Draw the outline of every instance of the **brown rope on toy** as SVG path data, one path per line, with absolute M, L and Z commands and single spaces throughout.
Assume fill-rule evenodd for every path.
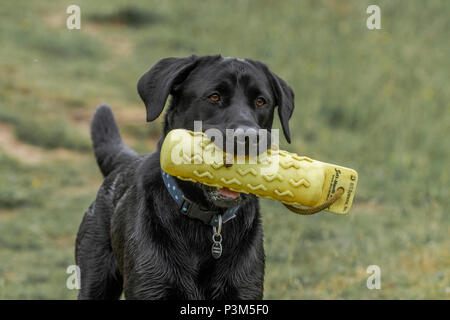
M 327 208 L 335 202 L 343 195 L 344 191 L 345 190 L 341 187 L 340 186 L 332 197 L 322 204 L 316 207 L 306 209 L 300 208 L 283 203 L 289 210 L 295 213 L 305 215 L 311 215 L 319 212 Z

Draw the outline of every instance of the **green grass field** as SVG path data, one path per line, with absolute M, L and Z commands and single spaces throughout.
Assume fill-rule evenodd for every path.
M 95 197 L 102 178 L 94 160 L 89 139 L 89 121 L 97 105 L 104 101 L 113 108 L 126 142 L 141 153 L 151 153 L 159 136 L 161 122 L 145 123 L 145 109 L 136 92 L 137 79 L 159 59 L 170 56 L 217 54 L 262 60 L 291 85 L 296 94 L 296 110 L 291 121 L 293 143 L 283 148 L 312 158 L 353 168 L 360 174 L 354 207 L 348 216 L 323 213 L 313 216 L 297 216 L 278 203 L 262 200 L 267 262 L 265 288 L 265 299 L 450 299 L 449 185 L 450 121 L 449 59 L 450 1 L 368 1 L 278 1 L 272 0 L 250 1 L 28 1 L 2 1 L 0 14 L 0 299 L 74 299 L 78 292 L 66 288 L 66 268 L 74 263 L 74 240 L 83 214 Z M 366 8 L 370 3 L 381 6 L 382 30 L 369 31 L 366 27 Z M 67 30 L 66 9 L 71 3 L 81 6 L 81 30 Z M 369 290 L 366 285 L 368 265 L 378 265 L 381 269 L 381 290 Z

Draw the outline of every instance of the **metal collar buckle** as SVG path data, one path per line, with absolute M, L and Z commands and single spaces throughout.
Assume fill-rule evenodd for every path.
M 211 250 L 213 258 L 218 259 L 222 254 L 222 244 L 221 246 L 222 241 L 222 237 L 221 233 L 222 227 L 222 215 L 217 215 L 213 218 L 217 218 L 218 222 L 217 223 L 217 228 L 214 224 L 213 227 L 213 237 L 212 235 L 213 244 Z
M 189 216 L 189 214 L 193 205 L 192 201 L 184 197 L 180 204 L 179 209 L 180 212 L 185 215 Z

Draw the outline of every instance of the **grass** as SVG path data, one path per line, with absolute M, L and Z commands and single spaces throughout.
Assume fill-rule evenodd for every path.
M 447 138 L 450 127 L 448 76 L 448 39 L 450 1 L 375 1 L 381 8 L 382 30 L 370 31 L 365 26 L 367 6 L 373 1 L 211 1 L 199 3 L 191 1 L 90 1 L 33 2 L 21 0 L 2 4 L 0 9 L 2 50 L 0 54 L 0 210 L 0 299 L 74 299 L 77 291 L 66 289 L 66 268 L 75 262 L 73 256 L 75 235 L 83 214 L 95 196 L 102 179 L 92 154 L 89 139 L 89 120 L 98 104 L 105 101 L 113 107 L 127 143 L 142 153 L 152 152 L 159 134 L 161 123 L 145 124 L 145 109 L 136 92 L 136 83 L 141 74 L 163 57 L 220 53 L 224 56 L 248 57 L 262 60 L 291 85 L 296 94 L 296 110 L 291 121 L 293 143 L 283 148 L 320 160 L 355 168 L 360 176 L 354 207 L 348 216 L 340 216 L 324 213 L 309 217 L 293 215 L 276 202 L 262 201 L 267 261 L 265 299 L 405 299 L 409 298 L 448 299 L 450 290 L 449 187 L 450 143 Z M 81 30 L 65 29 L 66 9 L 71 3 L 81 6 Z M 377 264 L 381 269 L 381 290 L 368 290 L 366 267 Z M 5 129 L 15 137 L 14 144 L 6 143 Z

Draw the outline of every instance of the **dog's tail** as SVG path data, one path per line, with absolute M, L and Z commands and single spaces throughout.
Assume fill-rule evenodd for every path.
M 99 167 L 102 173 L 105 177 L 119 165 L 129 162 L 138 157 L 138 154 L 124 144 L 121 138 L 118 127 L 115 121 L 114 116 L 110 107 L 106 105 L 100 105 L 97 109 L 91 123 L 91 135 L 95 156 Z

